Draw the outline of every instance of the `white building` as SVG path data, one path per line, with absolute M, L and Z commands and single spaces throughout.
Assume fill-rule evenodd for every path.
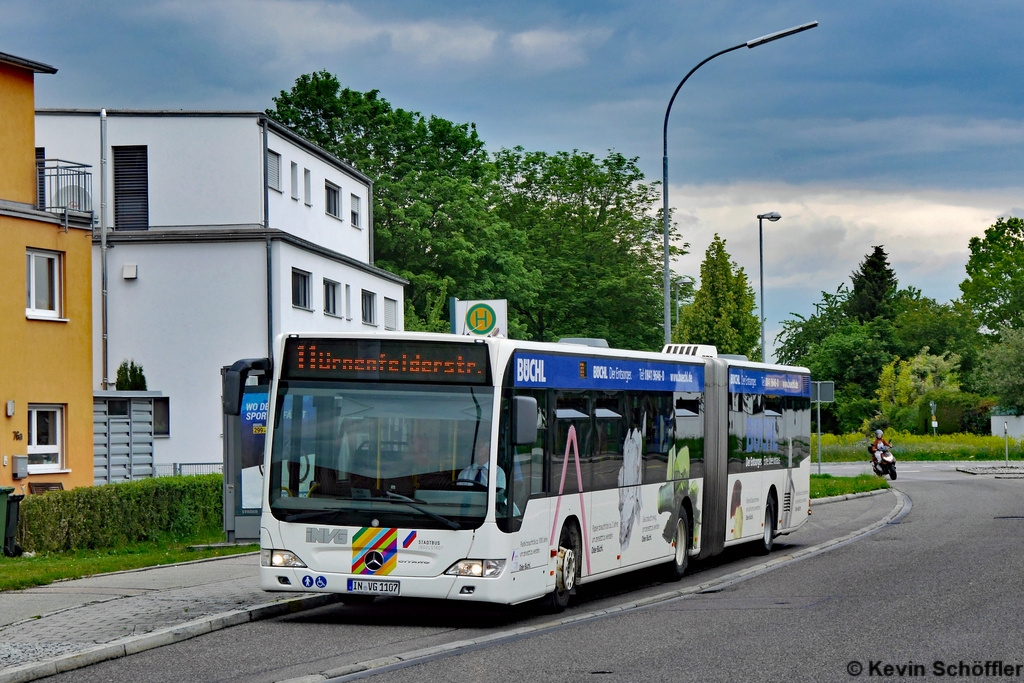
M 267 356 L 273 336 L 282 332 L 403 329 L 404 279 L 373 266 L 372 180 L 259 112 L 107 111 L 107 188 L 106 223 L 108 227 L 107 376 L 112 386 L 119 364 L 128 358 L 143 366 L 149 389 L 163 392 L 155 414 L 156 432 L 155 464 L 221 461 L 220 369 L 241 358 Z M 45 110 L 36 111 L 36 156 L 77 160 L 94 166 L 93 192 L 100 195 L 100 110 Z M 94 388 L 101 391 L 104 377 L 100 232 L 94 233 Z

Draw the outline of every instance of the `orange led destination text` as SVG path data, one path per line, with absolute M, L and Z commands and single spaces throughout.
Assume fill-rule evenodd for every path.
M 364 371 L 386 373 L 436 373 L 466 375 L 483 374 L 483 368 L 477 368 L 477 362 L 465 361 L 460 354 L 455 360 L 437 360 L 423 359 L 420 354 L 415 354 L 410 359 L 407 354 L 402 354 L 400 358 L 387 358 L 383 352 L 378 358 L 356 358 L 334 357 L 330 351 L 318 351 L 315 345 L 310 345 L 307 350 L 306 345 L 301 344 L 297 346 L 297 370 L 335 370 L 358 372 Z

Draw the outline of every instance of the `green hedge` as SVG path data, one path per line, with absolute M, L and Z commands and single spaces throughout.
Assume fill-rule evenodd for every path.
M 19 542 L 25 550 L 37 552 L 55 552 L 85 549 L 116 548 L 135 542 L 165 539 L 183 540 L 222 529 L 222 476 L 218 474 L 180 477 L 165 477 L 28 496 L 21 503 Z

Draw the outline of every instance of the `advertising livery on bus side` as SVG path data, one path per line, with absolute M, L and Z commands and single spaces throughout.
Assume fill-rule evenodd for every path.
M 380 595 L 424 597 L 515 604 L 543 597 L 555 610 L 563 609 L 579 584 L 658 564 L 670 578 L 682 577 L 691 558 L 711 557 L 731 545 L 750 542 L 769 553 L 776 536 L 792 532 L 806 520 L 809 494 L 810 375 L 806 369 L 718 357 L 712 347 L 666 347 L 666 351 L 702 348 L 702 355 L 624 351 L 582 344 L 555 344 L 415 333 L 365 335 L 281 335 L 276 341 L 266 434 L 261 527 L 261 586 L 270 591 L 334 592 L 350 603 Z M 243 368 L 233 380 L 240 394 L 247 370 Z

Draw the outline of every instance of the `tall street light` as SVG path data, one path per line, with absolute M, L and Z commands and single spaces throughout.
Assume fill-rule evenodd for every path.
M 664 280 L 663 284 L 664 304 L 664 343 L 668 345 L 671 341 L 670 286 L 669 229 L 667 131 L 669 117 L 673 103 L 680 89 L 694 72 L 706 63 L 719 56 L 743 47 L 752 48 L 817 27 L 819 22 L 815 21 L 767 35 L 739 44 L 716 53 L 703 60 L 688 73 L 677 86 L 668 104 L 664 120 L 663 133 L 663 221 L 664 243 Z
M 760 325 L 762 362 L 767 362 L 765 342 L 765 320 L 764 297 L 763 256 L 763 220 L 767 219 L 772 222 L 778 221 L 781 217 L 779 213 L 773 211 L 765 214 L 761 214 L 757 216 L 759 223 L 759 242 L 760 264 L 759 268 L 760 278 Z

